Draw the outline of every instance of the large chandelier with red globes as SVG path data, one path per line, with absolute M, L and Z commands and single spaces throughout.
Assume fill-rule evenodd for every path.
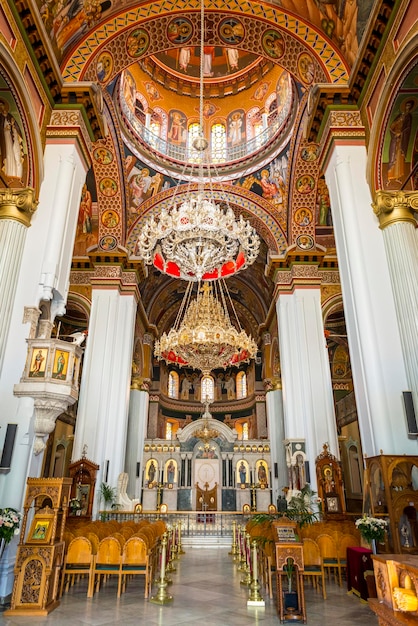
M 144 222 L 137 242 L 136 253 L 146 264 L 153 265 L 164 273 L 189 282 L 174 326 L 156 342 L 154 353 L 159 359 L 200 370 L 205 374 L 214 369 L 236 365 L 255 357 L 257 346 L 255 342 L 241 327 L 226 286 L 224 278 L 243 270 L 253 263 L 258 256 L 260 241 L 255 229 L 241 215 L 238 220 L 228 202 L 227 196 L 219 185 L 216 195 L 211 175 L 211 163 L 207 155 L 208 141 L 204 136 L 203 113 L 204 4 L 202 0 L 201 5 L 200 84 L 199 133 L 193 142 L 190 158 L 190 167 L 198 165 L 198 184 L 189 182 L 185 194 L 179 189 L 185 185 L 177 185 L 168 209 L 163 209 L 156 217 L 152 216 Z M 192 285 L 198 283 L 196 299 L 192 299 Z M 235 325 L 231 323 L 228 306 L 234 316 Z

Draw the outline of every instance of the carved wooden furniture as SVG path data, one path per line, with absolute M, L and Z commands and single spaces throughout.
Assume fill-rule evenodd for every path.
M 378 599 L 369 599 L 369 606 L 378 617 L 380 626 L 410 625 L 418 623 L 418 600 L 417 596 L 418 586 L 418 568 L 416 558 L 406 555 L 391 554 L 393 555 L 372 555 Z
M 337 458 L 329 452 L 327 444 L 324 444 L 322 453 L 316 459 L 316 470 L 318 489 L 318 496 L 322 499 L 323 505 L 323 510 L 325 518 L 331 517 L 345 513 L 345 503 L 341 464 Z
M 304 571 L 303 544 L 296 540 L 296 524 L 285 517 L 273 524 L 275 540 L 276 562 L 276 571 L 277 593 L 276 597 L 277 609 L 281 623 L 288 621 L 300 621 L 306 624 L 306 607 L 304 589 Z M 283 577 L 295 579 L 296 583 L 296 599 L 295 606 L 289 606 L 287 600 L 289 597 L 289 592 L 285 595 L 283 587 Z
M 14 573 L 15 577 L 12 594 L 11 607 L 5 614 L 12 615 L 46 615 L 59 605 L 58 594 L 58 586 L 60 571 L 63 562 L 65 546 L 64 539 L 64 533 L 71 483 L 71 478 L 28 478 L 24 506 L 24 514 L 22 522 L 21 538 L 17 551 Z
M 75 575 L 88 575 L 87 597 L 93 597 L 94 587 L 94 578 L 95 556 L 97 552 L 98 541 L 93 543 L 91 539 L 84 537 L 76 537 L 70 543 L 64 561 L 61 577 L 60 597 L 62 596 L 65 583 L 66 587 L 66 591 L 68 591 L 70 584 L 74 584 Z
M 310 577 L 312 580 L 313 584 L 316 589 L 318 588 L 318 583 L 321 582 L 322 586 L 322 592 L 324 600 L 327 598 L 326 593 L 325 572 L 323 560 L 321 556 L 318 544 L 313 539 L 307 538 L 303 538 L 303 545 L 304 573 L 305 578 Z
M 404 455 L 382 455 L 366 458 L 366 465 L 364 487 L 364 512 L 376 516 L 382 516 L 388 520 L 390 527 L 385 548 L 379 544 L 379 551 L 409 554 L 418 554 L 418 526 L 417 522 L 418 502 L 418 456 Z
M 76 516 L 91 520 L 94 501 L 96 478 L 99 466 L 88 459 L 83 455 L 81 459 L 70 464 L 69 469 L 69 475 L 73 482 L 71 490 L 71 500 L 78 500 L 81 507 L 77 510 L 70 508 L 69 513 L 70 517 Z

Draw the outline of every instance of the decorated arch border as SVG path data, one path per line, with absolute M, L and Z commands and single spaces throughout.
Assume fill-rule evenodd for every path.
M 287 246 L 286 238 L 279 224 L 272 215 L 272 205 L 264 201 L 255 194 L 244 189 L 231 187 L 227 192 L 221 185 L 214 185 L 212 191 L 212 197 L 222 203 L 227 196 L 229 202 L 243 211 L 247 211 L 254 221 L 254 226 L 258 234 L 262 237 L 272 254 L 283 254 Z M 172 206 L 173 190 L 170 189 L 148 200 L 141 205 L 141 214 L 132 226 L 127 236 L 126 247 L 131 255 L 135 254 L 136 243 L 144 220 L 154 213 L 158 214 L 163 208 L 168 209 Z M 179 202 L 187 192 L 180 189 L 175 196 Z
M 244 28 L 245 35 L 239 45 L 243 49 L 247 48 L 263 56 L 268 56 L 262 46 L 262 37 L 254 37 L 253 32 L 275 27 L 285 39 L 285 54 L 280 59 L 281 65 L 297 77 L 297 66 L 300 61 L 299 55 L 291 65 L 288 58 L 292 48 L 289 44 L 289 39 L 293 39 L 294 44 L 299 44 L 300 53 L 313 52 L 317 75 L 323 73 L 322 82 L 343 83 L 348 81 L 348 66 L 338 50 L 318 29 L 304 22 L 302 18 L 286 11 L 259 3 L 251 3 L 240 0 L 233 0 L 226 5 L 224 0 L 212 0 L 206 14 L 214 23 L 213 36 L 209 44 L 222 46 L 226 45 L 220 37 L 216 25 L 228 15 L 239 15 Z M 145 24 L 153 33 L 150 44 L 142 54 L 153 54 L 174 46 L 166 37 L 167 23 L 173 19 L 173 14 L 187 15 L 188 19 L 197 23 L 200 10 L 200 0 L 185 0 L 179 2 L 172 0 L 161 0 L 157 2 L 147 3 L 111 17 L 78 43 L 75 49 L 70 51 L 62 68 L 63 82 L 75 82 L 88 79 L 91 72 L 91 60 L 106 47 L 115 61 L 114 69 L 116 74 L 134 60 L 127 55 L 125 43 L 130 34 Z M 198 45 L 198 28 L 195 33 L 188 45 Z M 117 61 L 123 58 L 124 64 L 122 68 Z M 314 82 L 320 82 L 317 76 Z

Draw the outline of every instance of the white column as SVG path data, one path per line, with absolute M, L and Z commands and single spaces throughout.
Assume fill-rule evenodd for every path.
M 278 293 L 277 310 L 282 377 L 285 433 L 286 439 L 305 439 L 307 456 L 310 466 L 311 487 L 316 491 L 315 460 L 326 442 L 334 455 L 338 457 L 339 453 L 330 370 L 326 346 L 321 309 L 320 288 L 306 285 L 291 292 Z
M 143 464 L 144 443 L 146 436 L 146 431 L 148 418 L 149 396 L 148 391 L 135 389 L 131 389 L 130 396 L 128 422 L 128 428 L 126 452 L 125 465 L 125 470 L 129 476 L 127 492 L 131 499 L 140 497 L 142 486 L 142 482 L 141 477 L 144 469 Z M 139 476 L 137 476 L 137 463 L 140 464 Z
M 375 199 L 374 210 L 380 221 L 394 296 L 395 305 L 397 314 L 408 383 L 408 390 L 412 391 L 416 415 L 418 415 L 418 321 L 417 317 L 418 305 L 418 241 L 414 214 L 418 209 L 418 192 L 389 192 L 379 191 Z
M 9 330 L 18 279 L 27 231 L 30 224 L 32 214 L 36 208 L 36 204 L 33 200 L 33 189 L 12 190 L 8 189 L 0 191 L 0 292 L 1 296 L 0 313 L 0 374 L 1 372 L 6 346 L 7 335 Z
M 28 476 L 39 476 L 42 468 L 43 454 L 33 455 L 35 411 L 33 398 L 18 398 L 13 393 L 14 385 L 18 383 L 24 370 L 27 353 L 27 345 L 26 340 L 36 325 L 36 320 L 29 316 L 24 318 L 25 309 L 29 308 L 36 313 L 40 299 L 39 286 L 41 279 L 44 254 L 50 244 L 48 237 L 50 223 L 56 208 L 53 202 L 57 171 L 57 164 L 61 158 L 71 155 L 74 167 L 72 178 L 73 182 L 66 206 L 61 205 L 61 210 L 66 212 L 64 231 L 60 235 L 60 241 L 68 256 L 67 263 L 61 263 L 58 276 L 58 282 L 68 284 L 71 259 L 71 252 L 73 245 L 82 186 L 88 166 L 77 146 L 78 139 L 72 134 L 71 138 L 63 139 L 59 144 L 56 138 L 54 145 L 47 144 L 45 150 L 45 176 L 41 186 L 38 208 L 31 219 L 31 227 L 27 229 L 24 238 L 20 267 L 16 265 L 17 274 L 12 278 L 15 282 L 15 292 L 9 294 L 12 299 L 10 306 L 10 320 L 5 345 L 3 365 L 0 378 L 0 447 L 2 449 L 8 422 L 18 424 L 12 459 L 11 469 L 7 474 L 0 474 L 0 501 L 3 506 L 11 506 L 21 510 Z M 0 592 L 3 597 L 11 592 L 13 583 L 13 560 L 9 560 L 8 575 L 2 580 Z M 15 543 L 14 539 L 7 555 L 13 554 Z M 14 254 L 18 254 L 18 244 L 16 240 L 16 250 Z M 0 297 L 3 305 L 3 293 L 0 291 Z
M 88 457 L 100 465 L 98 484 L 103 481 L 116 488 L 119 474 L 124 471 L 130 388 L 134 327 L 137 302 L 135 291 L 122 292 L 116 284 L 116 277 L 124 275 L 121 268 L 98 266 L 98 270 L 102 279 L 110 279 L 108 284 L 94 285 L 92 291 L 92 304 L 84 362 L 73 451 L 73 460 L 81 457 L 83 447 L 86 443 Z M 109 472 L 106 477 L 106 466 Z
M 327 166 L 325 175 L 330 194 L 333 221 L 338 257 L 351 362 L 363 452 L 369 456 L 379 454 L 381 449 L 385 454 L 413 454 L 417 452 L 416 442 L 407 436 L 406 422 L 402 400 L 402 391 L 408 387 L 393 296 L 382 234 L 372 210 L 370 192 L 365 178 L 366 164 L 366 149 L 362 146 L 335 145 Z
M 2 447 L 8 422 L 17 423 L 18 427 L 10 472 L 6 474 L 0 474 L 0 500 L 6 506 L 21 507 L 27 475 L 37 476 L 33 472 L 43 460 L 40 454 L 34 466 L 29 458 L 34 440 L 33 424 L 35 417 L 33 401 L 29 399 L 18 398 L 13 393 L 14 385 L 18 383 L 24 370 L 27 353 L 27 339 L 30 331 L 26 322 L 31 321 L 31 327 L 36 329 L 36 320 L 29 317 L 24 319 L 25 308 L 30 307 L 35 312 L 39 304 L 39 288 L 45 251 L 50 243 L 48 239 L 49 226 L 55 209 L 52 190 L 56 187 L 56 166 L 60 157 L 71 157 L 75 166 L 71 194 L 63 211 L 67 211 L 66 223 L 69 227 L 64 236 L 61 232 L 61 241 L 65 241 L 65 246 L 72 249 L 73 245 L 82 185 L 85 179 L 87 166 L 77 147 L 77 140 L 73 138 L 61 144 L 46 145 L 45 152 L 48 165 L 45 169 L 45 178 L 41 187 L 38 208 L 31 218 L 31 226 L 26 232 L 20 270 L 16 279 L 16 289 L 13 300 L 9 331 L 7 335 L 2 373 L 0 377 L 0 447 Z M 60 274 L 60 281 L 69 283 L 69 264 L 65 276 Z M 65 272 L 62 264 L 60 272 Z
M 45 152 L 45 170 L 54 171 L 54 177 L 43 188 L 40 201 L 53 207 L 50 213 L 47 242 L 49 243 L 45 246 L 40 283 L 40 299 L 51 300 L 66 300 L 69 286 L 68 280 L 74 243 L 81 192 L 81 188 L 85 181 L 85 171 L 81 177 L 77 175 L 77 165 L 73 151 L 64 152 L 55 145 L 48 145 Z M 71 202 L 75 195 L 77 202 Z
M 278 496 L 284 496 L 282 489 L 288 485 L 288 481 L 286 461 L 285 450 L 283 442 L 285 438 L 284 427 L 283 402 L 283 395 L 281 389 L 276 389 L 266 392 L 266 401 L 269 437 L 271 449 L 273 496 L 273 503 L 276 504 Z M 274 475 L 274 464 L 277 464 L 278 472 L 278 479 Z

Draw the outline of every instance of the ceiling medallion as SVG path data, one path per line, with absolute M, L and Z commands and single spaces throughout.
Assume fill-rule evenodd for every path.
M 220 292 L 217 299 L 212 293 L 212 286 L 206 282 L 199 288 L 196 299 L 190 301 L 193 282 L 189 283 L 178 315 L 174 325 L 168 333 L 163 333 L 159 341 L 155 342 L 154 354 L 158 359 L 162 359 L 169 363 L 193 368 L 202 371 L 205 376 L 215 369 L 238 365 L 255 357 L 257 350 L 257 344 L 241 327 L 234 310 L 238 330 L 231 322 L 226 305 L 227 296 L 231 307 L 232 302 L 227 291 L 225 280 L 223 289 L 220 280 L 212 285 Z
M 220 203 L 216 203 L 212 185 L 210 159 L 204 154 L 208 146 L 208 142 L 203 133 L 204 125 L 203 105 L 204 87 L 203 81 L 204 69 L 203 65 L 204 53 L 204 10 L 202 1 L 201 7 L 200 82 L 199 123 L 198 131 L 190 147 L 189 161 L 191 170 L 198 164 L 199 172 L 197 190 L 192 188 L 191 182 L 187 185 L 186 200 L 178 200 L 177 195 L 181 182 L 176 186 L 169 208 L 163 209 L 157 217 L 152 216 L 144 222 L 137 242 L 136 255 L 147 264 L 152 264 L 162 272 L 174 277 L 190 281 L 213 280 L 232 275 L 244 269 L 253 263 L 257 257 L 260 244 L 259 238 L 255 230 L 241 215 L 237 221 L 225 193 Z M 206 175 L 204 175 L 204 160 L 206 168 Z M 182 173 L 186 172 L 187 162 Z

